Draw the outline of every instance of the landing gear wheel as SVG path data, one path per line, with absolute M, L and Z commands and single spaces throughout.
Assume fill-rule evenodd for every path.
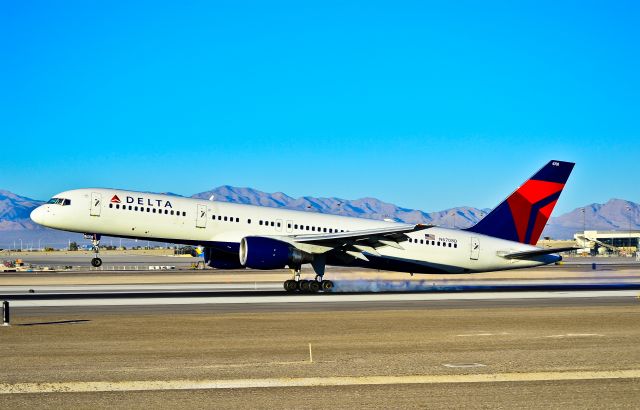
M 102 265 L 102 261 L 99 257 L 100 242 L 101 236 L 100 234 L 86 234 L 84 235 L 85 239 L 91 239 L 92 243 L 92 249 L 94 253 L 94 257 L 91 261 L 91 265 L 96 268 L 101 266 Z
M 329 280 L 323 280 L 321 283 L 321 287 L 323 291 L 327 292 L 332 290 L 334 286 L 333 282 Z
M 312 293 L 316 293 L 320 291 L 321 286 L 319 282 L 314 280 L 315 281 L 309 281 L 309 291 Z
M 298 288 L 298 283 L 294 280 L 286 280 L 284 283 L 284 288 L 286 292 L 295 292 Z
M 310 290 L 310 281 L 306 280 L 302 280 L 298 282 L 298 283 L 300 291 L 305 292 L 309 292 Z

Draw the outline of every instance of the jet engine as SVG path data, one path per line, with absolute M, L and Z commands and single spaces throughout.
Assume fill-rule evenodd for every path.
M 305 263 L 310 263 L 313 259 L 313 255 L 298 249 L 288 243 L 270 238 L 251 236 L 242 239 L 240 243 L 239 258 L 242 265 L 249 268 L 265 270 L 285 268 L 287 266 L 299 266 Z
M 238 258 L 238 254 L 236 253 L 225 252 L 215 248 L 209 247 L 204 247 L 204 260 L 207 265 L 214 268 L 221 269 L 242 269 L 245 267 L 240 264 Z

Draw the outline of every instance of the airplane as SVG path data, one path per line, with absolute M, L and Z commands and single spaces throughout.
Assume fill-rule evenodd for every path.
M 116 189 L 90 188 L 65 191 L 33 210 L 30 216 L 33 221 L 46 227 L 85 234 L 86 238 L 91 239 L 95 255 L 91 262 L 94 267 L 100 267 L 99 248 L 101 235 L 203 246 L 205 263 L 210 267 L 225 269 L 256 269 L 265 270 L 289 268 L 293 276 L 282 284 L 287 292 L 309 292 L 330 291 L 335 284 L 324 278 L 326 266 L 360 267 L 400 272 L 430 274 L 464 274 L 542 266 L 560 261 L 558 253 L 576 248 L 540 248 L 535 246 L 575 164 L 554 160 L 549 162 L 475 225 L 465 229 L 456 229 L 424 224 L 412 224 L 215 201 Z M 302 280 L 301 267 L 310 263 L 316 275 L 314 280 Z

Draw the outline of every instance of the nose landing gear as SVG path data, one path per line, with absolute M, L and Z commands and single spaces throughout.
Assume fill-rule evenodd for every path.
M 92 249 L 94 252 L 94 257 L 91 261 L 91 265 L 96 268 L 101 266 L 102 265 L 102 261 L 99 257 L 99 247 L 101 236 L 100 234 L 85 234 L 85 238 L 87 239 L 91 239 L 92 241 Z

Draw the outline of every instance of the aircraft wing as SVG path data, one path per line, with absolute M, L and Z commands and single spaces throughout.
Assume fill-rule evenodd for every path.
M 410 224 L 400 224 L 390 227 L 325 234 L 312 234 L 294 235 L 289 237 L 293 244 L 298 244 L 304 246 L 318 246 L 327 249 L 339 250 L 355 258 L 359 259 L 368 260 L 362 253 L 367 252 L 378 255 L 376 248 L 384 246 L 389 246 L 400 249 L 403 249 L 399 242 L 408 240 L 406 234 L 427 229 L 436 225 Z
M 576 247 L 560 247 L 558 248 L 543 248 L 534 250 L 519 252 L 511 253 L 503 255 L 502 256 L 507 259 L 526 259 L 538 256 L 557 253 L 573 250 L 580 249 Z

